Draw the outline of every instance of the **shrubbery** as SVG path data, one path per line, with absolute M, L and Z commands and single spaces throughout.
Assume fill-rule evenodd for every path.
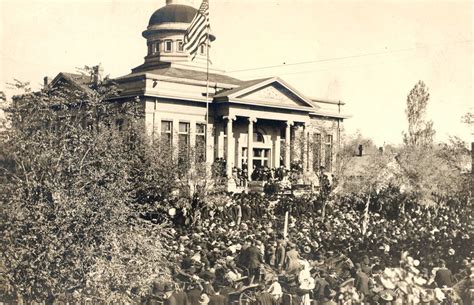
M 18 296 L 31 300 L 51 302 L 67 294 L 92 295 L 96 297 L 124 299 L 145 294 L 156 277 L 168 277 L 166 251 L 160 243 L 167 229 L 142 220 L 138 216 L 171 192 L 169 188 L 171 165 L 157 162 L 157 155 L 152 153 L 138 122 L 140 111 L 138 103 L 110 105 L 103 98 L 114 93 L 111 85 L 93 88 L 86 92 L 65 86 L 50 91 L 32 92 L 23 83 L 16 84 L 26 91 L 6 110 L 12 126 L 1 133 L 1 160 L 2 192 L 1 219 L 2 236 L 1 273 L 2 299 Z

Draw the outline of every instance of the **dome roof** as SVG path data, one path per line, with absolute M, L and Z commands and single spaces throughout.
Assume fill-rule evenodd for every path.
M 175 4 L 170 4 L 172 5 L 167 5 L 155 11 L 151 17 L 149 22 L 149 26 L 154 25 L 165 23 L 190 23 L 196 14 L 197 13 L 197 9 L 193 7 L 187 5 Z

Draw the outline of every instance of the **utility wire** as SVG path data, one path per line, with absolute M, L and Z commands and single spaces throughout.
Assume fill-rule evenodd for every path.
M 400 49 L 389 51 L 385 51 L 368 53 L 353 55 L 337 57 L 308 61 L 305 61 L 293 63 L 285 63 L 277 65 L 267 66 L 235 70 L 227 71 L 227 73 L 235 73 L 251 71 L 262 70 L 282 67 L 302 65 L 310 64 L 314 63 L 334 61 L 348 59 L 366 57 L 396 53 L 403 52 L 412 51 L 416 50 L 429 48 L 434 46 L 443 45 L 447 45 L 467 43 L 472 43 L 474 40 L 470 40 L 460 41 L 457 42 L 443 43 L 426 46 L 420 47 L 416 47 Z

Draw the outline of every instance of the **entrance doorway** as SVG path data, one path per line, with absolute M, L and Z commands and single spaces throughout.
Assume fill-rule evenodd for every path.
M 253 163 L 257 168 L 265 166 L 270 167 L 271 164 L 270 159 L 271 153 L 271 149 L 267 148 L 254 148 L 253 151 Z M 241 161 L 242 159 L 243 168 L 246 168 L 247 160 L 247 152 L 248 150 L 245 146 L 242 150 Z
M 266 148 L 254 148 L 253 151 L 253 163 L 257 168 L 266 166 L 270 168 L 270 158 L 271 154 L 270 153 L 270 149 Z

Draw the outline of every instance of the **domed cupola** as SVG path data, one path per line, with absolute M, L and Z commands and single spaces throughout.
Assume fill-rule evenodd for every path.
M 145 58 L 145 65 L 153 65 L 164 62 L 177 62 L 182 63 L 191 62 L 191 57 L 184 47 L 184 35 L 198 11 L 194 4 L 194 0 L 167 0 L 166 5 L 153 13 L 149 20 L 147 29 L 142 33 L 143 37 L 147 39 L 148 52 Z M 200 66 L 206 62 L 206 46 L 202 46 L 192 64 Z
M 197 12 L 195 8 L 191 6 L 179 4 L 174 4 L 170 5 L 167 5 L 161 8 L 154 12 L 150 19 L 148 26 L 153 27 L 154 25 L 158 25 L 166 23 L 191 23 L 192 20 Z

